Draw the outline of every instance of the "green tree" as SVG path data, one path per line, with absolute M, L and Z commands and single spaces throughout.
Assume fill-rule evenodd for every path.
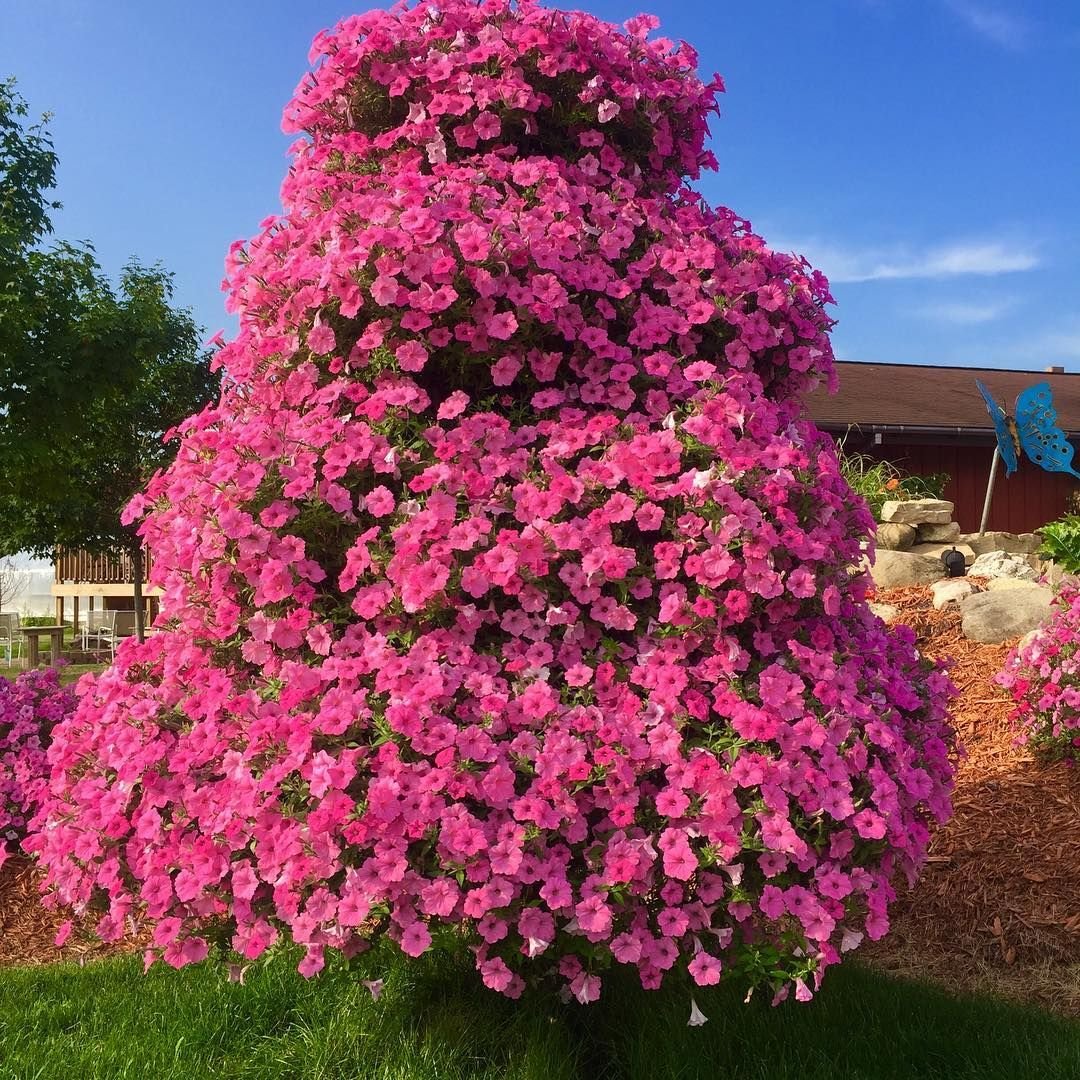
M 0 555 L 25 550 L 48 557 L 59 546 L 129 553 L 136 572 L 136 632 L 142 637 L 142 546 L 134 529 L 120 524 L 120 511 L 155 470 L 167 464 L 176 450 L 162 441 L 166 432 L 217 395 L 218 381 L 189 310 L 175 307 L 173 276 L 162 268 L 129 263 L 114 289 L 87 245 L 57 243 L 46 249 L 40 244 L 51 231 L 49 212 L 59 204 L 47 198 L 55 177 L 56 156 L 44 123 L 29 124 L 27 106 L 10 82 L 0 83 L 0 461 Z

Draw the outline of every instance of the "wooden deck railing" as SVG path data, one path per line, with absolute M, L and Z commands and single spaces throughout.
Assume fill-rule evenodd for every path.
M 54 556 L 55 580 L 56 584 L 132 584 L 134 580 L 131 557 L 126 553 L 92 553 L 80 550 L 58 549 Z M 148 579 L 151 566 L 150 553 L 144 549 L 144 564 L 143 583 Z

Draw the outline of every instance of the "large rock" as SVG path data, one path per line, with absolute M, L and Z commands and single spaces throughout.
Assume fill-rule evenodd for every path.
M 987 591 L 1004 591 L 1014 589 L 1021 589 L 1030 588 L 1032 584 L 1030 580 L 1018 578 L 1004 577 L 999 578 L 991 578 L 986 584 Z
M 945 500 L 923 499 L 900 501 L 887 501 L 882 505 L 881 516 L 883 522 L 910 524 L 914 525 L 930 523 L 947 524 L 952 520 L 954 504 Z
M 1039 575 L 1023 555 L 1011 554 L 1000 550 L 981 554 L 970 564 L 969 571 L 970 575 L 991 578 L 1015 578 L 1034 582 Z
M 989 531 L 981 535 L 977 533 L 961 534 L 960 539 L 967 544 L 979 555 L 996 551 L 1003 551 L 1020 554 L 1032 554 L 1038 551 L 1043 539 L 1039 533 L 1016 534 L 1000 531 Z
M 875 564 L 871 569 L 871 576 L 878 589 L 928 584 L 944 577 L 944 568 L 940 561 L 909 552 L 884 550 L 878 552 Z
M 920 523 L 916 528 L 917 535 L 916 543 L 949 543 L 958 541 L 961 534 L 959 523 L 951 521 L 946 523 Z
M 1045 579 L 1045 583 L 1055 586 L 1059 585 L 1067 577 L 1075 579 L 1077 575 L 1069 574 L 1062 565 L 1051 559 L 1043 558 L 1037 555 L 1027 555 L 1026 559 L 1036 572 L 1040 579 Z
M 968 639 L 984 643 L 998 643 L 1020 637 L 1034 629 L 1051 613 L 1053 591 L 1035 584 L 1022 588 L 990 591 L 974 594 L 961 602 L 962 631 Z
M 964 578 L 954 578 L 935 582 L 930 586 L 933 594 L 933 605 L 935 609 L 941 609 L 952 603 L 960 602 L 974 592 L 974 585 Z
M 943 543 L 939 544 L 919 543 L 912 547 L 911 552 L 940 561 L 943 554 L 955 548 L 964 555 L 966 564 L 970 566 L 976 558 L 975 552 L 966 544 L 958 543 Z
M 1075 575 L 1071 575 L 1067 573 L 1062 565 L 1051 560 L 1047 560 L 1042 563 L 1041 568 L 1041 576 L 1045 579 L 1046 583 L 1055 588 L 1061 584 L 1066 577 L 1075 578 Z
M 891 624 L 897 620 L 900 616 L 900 608 L 895 605 L 884 603 L 872 602 L 868 605 L 872 613 L 881 619 L 887 624 Z
M 878 549 L 897 550 L 906 550 L 911 548 L 916 538 L 916 526 L 899 523 L 884 523 L 877 526 L 876 537 L 876 545 Z

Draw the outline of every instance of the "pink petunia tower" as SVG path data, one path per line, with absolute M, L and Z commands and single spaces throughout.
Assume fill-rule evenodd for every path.
M 283 124 L 298 135 L 278 214 L 229 255 L 227 284 L 240 333 L 217 354 L 226 376 L 222 401 L 183 425 L 178 459 L 135 503 L 164 594 L 158 632 L 83 689 L 79 711 L 54 736 L 51 794 L 33 839 L 55 896 L 82 909 L 101 904 L 100 934 L 115 939 L 142 918 L 153 922 L 153 953 L 179 967 L 219 945 L 254 959 L 282 934 L 302 946 L 305 975 L 383 935 L 416 957 L 441 936 L 470 947 L 485 985 L 515 997 L 530 982 L 554 976 L 582 1001 L 594 999 L 611 964 L 635 965 L 648 988 L 680 968 L 705 985 L 734 970 L 804 999 L 842 952 L 885 931 L 895 875 L 918 870 L 932 826 L 949 815 L 948 678 L 918 657 L 910 631 L 888 629 L 868 611 L 858 565 L 873 523 L 840 478 L 833 448 L 800 414 L 804 392 L 833 375 L 827 281 L 799 258 L 771 251 L 732 210 L 710 208 L 687 183 L 715 163 L 704 145 L 720 82 L 701 83 L 692 48 L 652 36 L 657 20 L 639 16 L 622 28 L 521 0 L 429 0 L 354 17 L 319 36 Z

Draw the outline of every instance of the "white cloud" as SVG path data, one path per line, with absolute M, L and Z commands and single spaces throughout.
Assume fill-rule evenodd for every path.
M 1059 323 L 1044 330 L 1003 345 L 998 351 L 1001 362 L 1029 364 L 1040 368 L 1048 365 L 1062 364 L 1072 369 L 1080 358 L 1080 319 L 1072 318 Z
M 1039 258 L 1031 247 L 991 242 L 974 241 L 953 243 L 920 251 L 904 248 L 855 250 L 811 243 L 790 245 L 776 243 L 771 246 L 778 250 L 790 250 L 806 254 L 812 265 L 824 272 L 832 283 L 853 283 L 886 280 L 915 279 L 937 279 L 971 275 L 990 276 L 1031 270 L 1039 265 Z
M 991 7 L 973 0 L 946 0 L 948 8 L 974 32 L 997 45 L 1010 49 L 1021 49 L 1026 46 L 1031 34 L 1031 24 L 1024 19 L 995 7 Z
M 1013 299 L 1003 299 L 980 302 L 956 302 L 931 305 L 921 309 L 918 313 L 924 317 L 940 322 L 963 326 L 981 325 L 992 322 L 1002 317 L 1016 305 Z

